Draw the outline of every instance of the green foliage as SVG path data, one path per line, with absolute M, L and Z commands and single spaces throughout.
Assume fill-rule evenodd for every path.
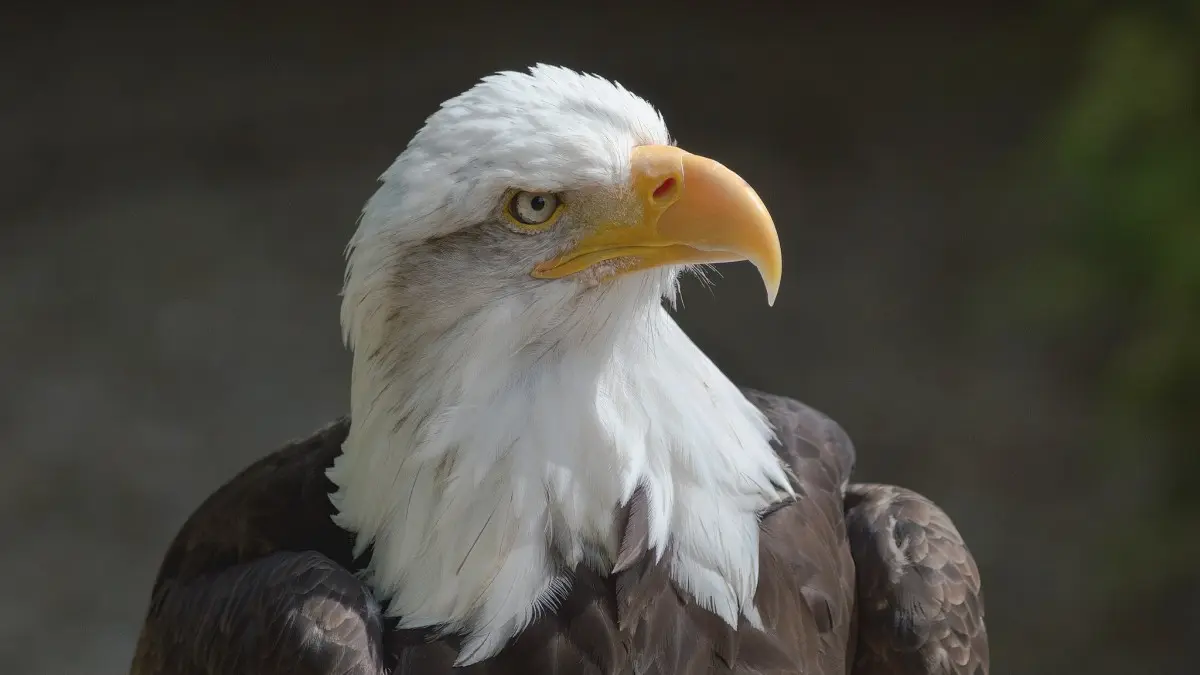
M 1114 536 L 1111 557 L 1119 577 L 1150 564 L 1162 574 L 1151 585 L 1169 584 L 1193 573 L 1198 537 L 1179 534 L 1200 532 L 1200 493 L 1192 486 L 1200 474 L 1200 2 L 1131 5 L 1088 14 L 1086 50 L 1079 76 L 1055 128 L 1050 155 L 1057 188 L 1071 196 L 1066 244 L 1051 266 L 1056 275 L 1040 279 L 1061 285 L 1053 301 L 1061 319 L 1082 325 L 1108 327 L 1106 356 L 1098 365 L 1099 395 L 1105 405 L 1107 456 L 1115 471 L 1130 469 L 1129 463 L 1161 461 L 1167 483 L 1151 505 Z

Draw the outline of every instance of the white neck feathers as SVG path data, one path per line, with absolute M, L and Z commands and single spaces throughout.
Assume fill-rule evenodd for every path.
M 735 626 L 740 613 L 756 620 L 753 598 L 758 583 L 758 512 L 787 494 L 789 482 L 769 443 L 773 434 L 764 417 L 710 361 L 657 303 L 634 310 L 617 323 L 588 321 L 592 329 L 567 326 L 563 335 L 533 339 L 513 327 L 525 313 L 502 301 L 431 337 L 404 323 L 360 315 L 355 329 L 351 432 L 329 476 L 339 488 L 333 496 L 338 524 L 356 533 L 359 552 L 374 546 L 366 577 L 404 627 L 440 626 L 466 636 L 458 663 L 464 666 L 492 655 L 570 588 L 570 568 L 581 563 L 607 572 L 617 553 L 615 513 L 641 484 L 647 492 L 651 548 L 662 556 L 679 588 Z

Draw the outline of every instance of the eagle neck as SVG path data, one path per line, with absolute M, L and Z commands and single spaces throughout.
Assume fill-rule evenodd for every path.
M 373 549 L 365 576 L 403 628 L 432 627 L 466 636 L 458 661 L 462 666 L 489 657 L 540 614 L 551 609 L 570 587 L 572 568 L 583 563 L 603 573 L 611 569 L 618 547 L 615 514 L 641 486 L 649 512 L 648 546 L 668 564 L 677 586 L 735 626 L 740 615 L 757 620 L 753 599 L 758 573 L 758 513 L 788 493 L 788 477 L 770 446 L 772 432 L 764 417 L 690 340 L 658 304 L 622 318 L 620 331 L 589 321 L 585 332 L 572 325 L 517 344 L 504 338 L 507 313 L 498 308 L 473 316 L 474 325 L 439 332 L 438 349 L 421 349 L 424 336 L 400 336 L 381 328 L 359 332 L 404 341 L 403 358 L 380 358 L 380 345 L 355 345 L 351 431 L 329 476 L 339 489 L 332 495 L 338 524 L 356 534 L 357 552 Z

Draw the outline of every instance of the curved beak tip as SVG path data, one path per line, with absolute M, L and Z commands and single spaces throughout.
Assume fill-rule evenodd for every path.
M 754 263 L 764 284 L 767 295 L 767 305 L 773 307 L 777 298 L 781 283 L 781 266 L 777 260 L 774 265 L 760 264 L 757 260 Z

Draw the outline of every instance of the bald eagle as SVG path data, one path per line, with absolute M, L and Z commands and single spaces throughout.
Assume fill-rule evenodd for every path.
M 352 358 L 350 415 L 259 460 L 211 495 L 185 522 L 161 564 L 132 665 L 132 675 L 639 674 L 759 673 L 897 675 L 989 672 L 983 603 L 977 567 L 949 517 L 929 500 L 903 488 L 849 483 L 856 451 L 840 425 L 800 402 L 735 386 L 686 336 L 663 305 L 676 297 L 680 275 L 716 263 L 748 260 L 758 268 L 772 302 L 781 280 L 781 250 L 771 216 L 754 189 L 724 165 L 677 148 L 655 107 L 614 82 L 555 66 L 488 76 L 435 111 L 379 181 L 349 245 L 340 319 Z

